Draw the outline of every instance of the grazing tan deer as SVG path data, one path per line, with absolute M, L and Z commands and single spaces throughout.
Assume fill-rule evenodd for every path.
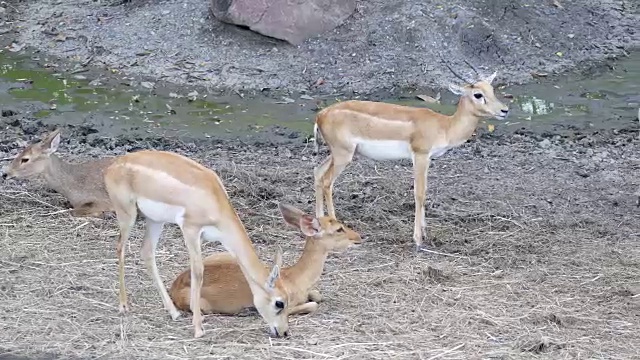
M 324 204 L 325 198 L 329 216 L 336 218 L 332 196 L 334 182 L 352 160 L 355 153 L 374 160 L 388 160 L 411 159 L 413 163 L 415 211 L 413 238 L 419 251 L 422 246 L 422 240 L 426 225 L 424 205 L 427 191 L 427 175 L 431 159 L 441 156 L 448 150 L 464 143 L 472 136 L 480 119 L 493 117 L 497 119 L 505 119 L 509 108 L 497 99 L 491 84 L 497 74 L 493 73 L 489 76 L 462 86 L 451 84 L 448 88 L 460 97 L 456 112 L 450 116 L 438 113 L 430 109 L 367 101 L 347 101 L 338 103 L 321 110 L 317 115 L 314 127 L 314 137 L 317 142 L 319 130 L 331 153 L 315 170 L 316 217 L 324 215 Z
M 322 273 L 327 256 L 331 251 L 342 251 L 355 244 L 360 244 L 362 240 L 359 234 L 331 217 L 315 218 L 289 205 L 278 204 L 284 220 L 289 224 L 299 229 L 306 237 L 305 247 L 301 256 L 295 265 L 281 269 L 280 276 L 288 294 L 289 302 L 288 315 L 316 312 L 321 296 L 318 291 L 312 289 L 318 281 Z M 217 253 L 204 258 L 204 278 L 202 290 L 201 309 L 204 313 L 236 314 L 246 308 L 254 307 L 250 288 L 237 262 L 230 253 Z M 190 276 L 188 268 L 173 281 L 169 294 L 177 308 L 186 311 L 190 308 Z
M 70 203 L 73 209 L 70 213 L 74 216 L 83 216 L 100 217 L 103 213 L 112 209 L 104 184 L 103 171 L 110 165 L 114 158 L 110 157 L 87 161 L 83 163 L 68 163 L 57 157 L 55 153 L 60 143 L 60 129 L 58 128 L 44 137 L 41 141 L 28 146 L 3 170 L 2 177 L 6 179 L 13 178 L 19 178 L 32 179 L 38 176 L 42 175 L 50 188 L 64 196 Z
M 219 177 L 215 172 L 188 158 L 172 152 L 145 150 L 120 156 L 105 172 L 105 185 L 118 219 L 120 233 L 117 249 L 119 265 L 119 296 L 121 313 L 128 311 L 126 290 L 124 282 L 124 249 L 139 210 L 146 219 L 146 228 L 141 252 L 149 274 L 153 279 L 164 305 L 174 320 L 181 315 L 171 300 L 158 272 L 155 256 L 155 250 L 165 223 L 177 224 L 181 229 L 190 258 L 191 280 L 190 307 L 193 313 L 194 338 L 204 336 L 201 308 L 201 290 L 203 279 L 203 267 L 201 251 L 201 237 L 208 241 L 218 241 L 238 260 L 241 270 L 249 284 L 257 310 L 266 321 L 273 336 L 288 336 L 288 325 L 287 308 L 289 300 L 279 275 L 281 256 L 277 256 L 276 262 L 270 273 L 259 259 L 242 223 L 230 202 L 226 191 Z

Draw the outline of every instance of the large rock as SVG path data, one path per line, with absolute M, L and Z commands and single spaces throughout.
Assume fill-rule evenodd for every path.
M 252 30 L 262 34 L 287 41 L 292 44 L 297 45 L 310 37 L 332 29 L 338 26 L 352 14 L 356 6 L 356 0 L 212 0 L 212 12 L 216 18 L 223 22 L 246 26 Z

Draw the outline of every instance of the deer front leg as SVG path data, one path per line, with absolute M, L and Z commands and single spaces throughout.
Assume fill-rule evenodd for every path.
M 322 301 L 322 297 L 319 291 L 317 290 L 310 290 L 308 293 L 308 299 L 309 301 L 318 303 Z
M 428 154 L 416 153 L 413 158 L 414 172 L 414 194 L 415 206 L 414 229 L 413 237 L 416 245 L 416 249 L 419 250 L 422 246 L 423 237 L 426 232 L 425 203 L 427 191 L 427 181 L 428 169 L 430 165 L 430 159 Z
M 317 311 L 319 305 L 315 302 L 308 302 L 303 304 L 292 307 L 290 311 L 289 310 L 289 315 L 305 314 L 312 313 L 316 311 Z
M 142 257 L 146 266 L 148 275 L 153 279 L 155 285 L 161 296 L 165 309 L 168 310 L 170 315 L 173 320 L 177 320 L 181 314 L 176 308 L 169 296 L 160 276 L 157 266 L 155 254 L 157 245 L 164 225 L 162 222 L 157 222 L 147 219 L 144 239 L 141 251 Z
M 201 228 L 195 226 L 183 225 L 182 230 L 184 238 L 189 254 L 191 270 L 190 305 L 191 310 L 193 314 L 193 318 L 192 322 L 194 329 L 194 338 L 198 338 L 204 336 L 204 329 L 202 323 L 202 313 L 200 304 L 201 300 L 201 290 L 203 282 L 203 277 L 204 269 L 201 252 Z

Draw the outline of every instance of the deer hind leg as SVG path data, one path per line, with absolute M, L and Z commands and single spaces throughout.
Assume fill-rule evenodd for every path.
M 336 218 L 335 210 L 333 200 L 333 188 L 336 180 L 345 169 L 347 165 L 351 162 L 355 152 L 355 148 L 354 146 L 351 150 L 336 151 L 334 150 L 332 157 L 333 158 L 332 165 L 329 170 L 327 176 L 325 176 L 323 185 L 324 195 L 326 200 L 328 215 L 331 217 Z
M 415 154 L 413 159 L 414 167 L 414 194 L 415 206 L 414 229 L 413 237 L 417 248 L 418 249 L 422 246 L 423 236 L 426 231 L 425 204 L 427 189 L 427 176 L 430 163 L 430 157 L 426 154 Z
M 324 179 L 332 166 L 332 162 L 333 160 L 331 154 L 314 170 L 314 178 L 316 205 L 316 217 L 320 217 L 324 216 L 324 191 L 323 187 Z
M 303 304 L 292 307 L 290 311 L 289 310 L 289 315 L 306 314 L 316 312 L 319 306 L 318 303 L 314 302 L 308 302 Z
M 118 258 L 119 272 L 119 308 L 121 313 L 127 312 L 129 309 L 127 302 L 127 298 L 125 282 L 125 269 L 124 267 L 125 247 L 129 237 L 131 228 L 132 228 L 135 222 L 137 214 L 136 203 L 118 203 L 114 204 L 120 231 L 119 239 L 116 248 Z
M 189 253 L 191 273 L 190 298 L 190 308 L 193 314 L 194 337 L 197 338 L 204 336 L 204 330 L 202 324 L 202 315 L 200 303 L 201 301 L 201 290 L 203 282 L 203 277 L 204 269 L 201 252 L 201 228 L 197 226 L 183 225 L 182 230 L 185 242 Z
M 148 275 L 153 279 L 155 285 L 161 296 L 165 309 L 169 311 L 170 315 L 173 320 L 177 320 L 180 316 L 180 312 L 176 308 L 169 295 L 165 287 L 159 274 L 155 255 L 156 249 L 164 224 L 163 222 L 156 222 L 147 218 L 144 239 L 141 251 L 141 254 L 146 266 Z

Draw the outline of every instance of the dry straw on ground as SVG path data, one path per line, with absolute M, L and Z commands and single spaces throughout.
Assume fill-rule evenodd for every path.
M 142 224 L 138 224 L 127 249 L 126 277 L 132 312 L 124 317 L 117 312 L 117 264 L 115 254 L 115 220 L 71 218 L 64 210 L 62 199 L 35 183 L 6 182 L 0 189 L 0 299 L 3 309 L 0 319 L 0 347 L 17 354 L 53 353 L 65 358 L 223 359 L 246 358 L 312 359 L 458 359 L 587 358 L 630 359 L 640 355 L 640 271 L 638 211 L 630 194 L 637 188 L 637 141 L 631 138 L 620 147 L 604 141 L 594 143 L 588 156 L 584 147 L 574 143 L 542 149 L 531 138 L 515 136 L 509 140 L 472 142 L 434 162 L 431 170 L 427 213 L 429 229 L 437 253 L 413 254 L 411 234 L 413 210 L 411 171 L 409 163 L 375 163 L 357 160 L 336 183 L 335 200 L 339 216 L 365 237 L 365 244 L 330 257 L 318 287 L 326 299 L 316 314 L 291 317 L 291 339 L 269 339 L 264 321 L 252 311 L 242 316 L 205 316 L 205 338 L 193 340 L 189 313 L 175 322 L 169 318 L 139 256 Z M 289 202 L 309 212 L 313 209 L 312 168 L 318 161 L 307 148 L 223 148 L 188 154 L 216 170 L 223 179 L 233 203 L 264 261 L 272 259 L 277 244 L 285 250 L 285 262 L 292 263 L 302 249 L 303 239 L 279 218 L 277 201 Z M 158 250 L 158 265 L 166 285 L 188 265 L 187 252 L 176 228 L 168 226 Z M 203 252 L 220 251 L 220 246 L 207 244 Z

